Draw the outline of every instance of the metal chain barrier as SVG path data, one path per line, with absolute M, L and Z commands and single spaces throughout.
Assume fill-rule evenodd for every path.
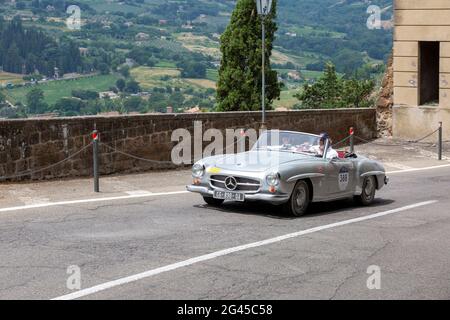
M 183 166 L 174 164 L 172 161 L 162 161 L 149 159 L 133 155 L 117 149 L 107 144 L 100 142 L 98 143 L 103 146 L 104 146 L 108 149 L 115 153 L 116 153 L 132 158 L 136 160 L 158 164 L 168 164 L 176 166 Z
M 58 162 L 53 164 L 46 167 L 35 170 L 24 172 L 16 175 L 8 176 L 2 176 L 1 175 L 0 180 L 9 180 L 39 173 L 55 167 L 75 157 L 84 151 L 88 148 L 92 146 L 92 142 L 87 145 L 78 151 L 74 153 L 68 157 Z
M 339 145 L 345 142 L 351 138 L 353 136 L 351 135 L 348 136 L 340 141 L 332 145 L 332 148 L 334 148 Z
M 164 161 L 149 159 L 130 154 L 126 152 L 119 150 L 116 148 L 104 143 L 100 142 L 99 141 L 99 145 L 105 146 L 106 148 L 115 153 L 117 153 L 134 159 L 146 162 L 157 164 L 169 164 L 175 166 L 183 166 L 186 164 L 178 164 L 180 165 L 175 164 L 171 161 Z M 246 135 L 242 136 L 238 139 L 239 140 L 233 142 L 226 146 L 225 146 L 224 150 L 226 153 L 226 151 L 229 147 L 238 145 L 240 142 L 246 139 Z
M 402 143 L 389 143 L 391 144 L 385 143 L 375 142 L 364 139 L 358 136 L 355 136 L 356 139 L 363 142 L 381 146 L 403 146 L 408 145 L 414 143 L 418 143 L 422 141 L 436 133 L 441 129 L 439 128 L 434 131 L 419 139 L 415 140 L 409 140 Z

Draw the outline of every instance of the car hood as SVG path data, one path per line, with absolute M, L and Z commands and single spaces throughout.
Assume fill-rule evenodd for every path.
M 291 152 L 267 151 L 263 151 L 251 151 L 242 153 L 216 156 L 211 158 L 207 163 L 212 166 L 222 169 L 235 171 L 258 172 L 265 171 L 273 167 L 295 161 L 310 161 L 315 158 L 311 156 Z

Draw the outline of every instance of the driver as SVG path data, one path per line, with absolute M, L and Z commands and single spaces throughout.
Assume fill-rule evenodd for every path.
M 314 152 L 318 155 L 323 156 L 324 151 L 327 138 L 329 141 L 329 145 L 326 157 L 328 159 L 338 158 L 338 154 L 336 150 L 333 149 L 331 145 L 332 141 L 329 136 L 328 133 L 324 132 L 320 134 L 320 136 L 319 145 L 312 146 L 310 150 L 310 152 Z
M 281 147 L 284 149 L 290 149 L 292 146 L 290 137 L 286 135 L 285 135 L 281 137 Z

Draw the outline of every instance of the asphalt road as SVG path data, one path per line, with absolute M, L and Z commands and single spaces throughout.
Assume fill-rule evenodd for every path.
M 79 266 L 81 273 L 81 299 L 450 299 L 450 167 L 432 170 L 393 174 L 389 186 L 377 194 L 376 202 L 371 207 L 359 207 L 347 200 L 323 204 L 313 204 L 309 214 L 301 218 L 292 218 L 281 213 L 277 207 L 260 204 L 245 205 L 232 203 L 216 208 L 205 205 L 199 195 L 185 193 L 87 203 L 82 203 L 0 212 L 0 299 L 52 299 L 76 292 L 67 288 L 67 267 L 74 265 Z M 368 290 L 368 267 L 377 265 L 381 273 L 381 289 Z M 257 246 L 241 247 L 237 250 L 205 257 L 204 255 L 256 242 Z M 409 209 L 403 207 L 431 200 L 437 201 Z M 283 238 L 272 238 L 303 231 L 310 231 Z M 348 220 L 368 216 L 367 220 L 353 222 Z M 389 213 L 381 217 L 370 216 L 377 213 Z M 267 239 L 273 239 L 267 243 L 258 243 Z M 204 256 L 198 261 L 189 259 Z

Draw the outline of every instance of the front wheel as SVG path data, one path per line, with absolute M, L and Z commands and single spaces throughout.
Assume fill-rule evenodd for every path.
M 357 196 L 354 197 L 357 203 L 366 206 L 370 205 L 373 201 L 375 197 L 376 188 L 376 184 L 375 177 L 373 176 L 368 176 L 370 177 L 365 177 L 362 186 L 362 191 L 361 195 Z
M 214 206 L 221 206 L 219 205 L 223 204 L 224 200 L 220 199 L 216 199 L 212 197 L 209 197 L 203 196 L 204 201 L 209 205 Z
M 290 198 L 288 202 L 284 206 L 284 211 L 289 214 L 294 216 L 299 217 L 305 214 L 308 208 L 310 201 L 310 192 L 308 184 L 304 180 L 298 181 L 294 188 Z

